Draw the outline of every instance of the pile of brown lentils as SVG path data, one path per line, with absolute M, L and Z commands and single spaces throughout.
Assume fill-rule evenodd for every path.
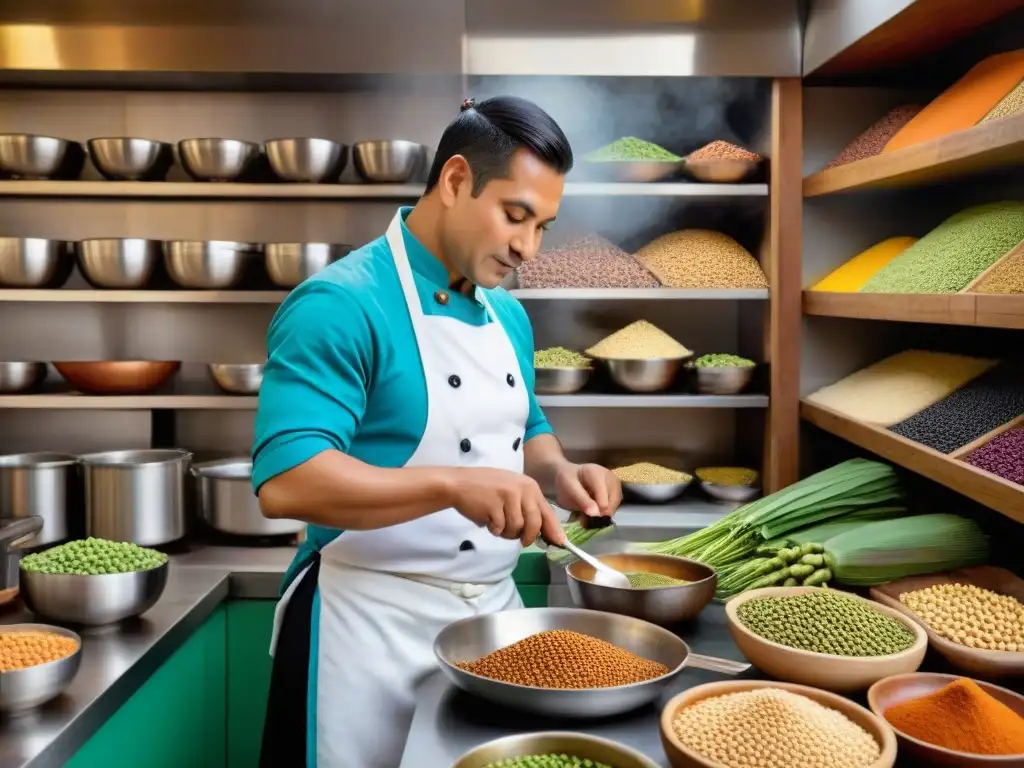
M 518 283 L 521 288 L 655 288 L 660 287 L 659 281 L 631 255 L 598 235 L 573 236 L 559 246 L 542 249 L 534 261 L 523 263 L 518 270 Z
M 687 156 L 687 160 L 697 161 L 714 160 L 760 160 L 760 155 L 728 142 L 721 140 L 716 140 L 694 151 Z
M 837 156 L 826 165 L 825 170 L 855 161 L 879 155 L 891 138 L 922 110 L 922 105 L 911 104 L 899 106 L 891 110 L 848 144 Z
M 585 689 L 604 688 L 630 684 L 661 677 L 670 671 L 665 665 L 643 658 L 610 643 L 584 634 L 566 630 L 552 630 L 535 634 L 511 645 L 493 652 L 473 662 L 456 663 L 459 668 L 474 674 L 503 682 L 533 687 L 564 689 Z

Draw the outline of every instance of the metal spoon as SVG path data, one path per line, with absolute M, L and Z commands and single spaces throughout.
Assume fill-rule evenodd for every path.
M 594 568 L 594 583 L 601 586 L 628 589 L 633 587 L 626 576 L 583 551 L 566 539 L 563 544 L 555 545 L 564 549 Z

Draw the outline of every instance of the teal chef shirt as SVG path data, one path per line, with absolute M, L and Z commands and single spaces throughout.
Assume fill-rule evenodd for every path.
M 271 478 L 297 466 L 325 450 L 335 449 L 376 467 L 401 468 L 413 454 L 422 437 L 427 421 L 427 392 L 420 355 L 396 268 L 384 235 L 316 274 L 291 292 L 274 315 L 267 336 L 268 353 L 255 421 L 252 479 L 254 491 Z M 411 208 L 402 208 L 402 232 L 421 305 L 426 314 L 441 314 L 478 326 L 490 321 L 483 303 L 448 289 L 447 270 L 403 225 Z M 534 397 L 533 340 L 531 324 L 521 304 L 501 287 L 485 291 L 488 302 L 514 346 L 531 401 L 524 441 L 552 430 Z M 306 543 L 285 582 L 308 556 L 341 533 L 337 530 L 309 525 Z M 438 304 L 433 295 L 439 290 L 449 292 L 448 304 Z

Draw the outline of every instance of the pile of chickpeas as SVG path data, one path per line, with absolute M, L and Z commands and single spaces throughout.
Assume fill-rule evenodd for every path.
M 0 632 L 0 672 L 11 672 L 63 659 L 73 654 L 78 648 L 78 643 L 73 639 L 57 633 L 41 631 L 26 631 L 24 632 Z
M 974 585 L 960 584 L 939 584 L 934 586 L 901 594 L 899 600 L 916 614 L 937 634 L 955 643 L 977 649 L 1014 652 L 1024 651 L 1024 605 L 1010 595 L 1001 595 Z
M 460 668 L 477 675 L 504 682 L 533 687 L 568 689 L 592 689 L 625 685 L 652 679 L 665 675 L 670 671 L 665 665 L 641 657 L 605 641 L 583 634 L 565 630 L 553 630 L 534 634 L 518 642 L 489 654 L 475 661 L 455 664 Z

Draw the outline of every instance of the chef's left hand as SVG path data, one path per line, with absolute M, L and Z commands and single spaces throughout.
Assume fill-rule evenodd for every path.
M 613 515 L 622 501 L 622 486 L 616 475 L 609 470 L 596 464 L 577 464 L 567 463 L 557 470 L 555 477 L 556 501 L 562 508 L 591 517 L 609 517 Z

